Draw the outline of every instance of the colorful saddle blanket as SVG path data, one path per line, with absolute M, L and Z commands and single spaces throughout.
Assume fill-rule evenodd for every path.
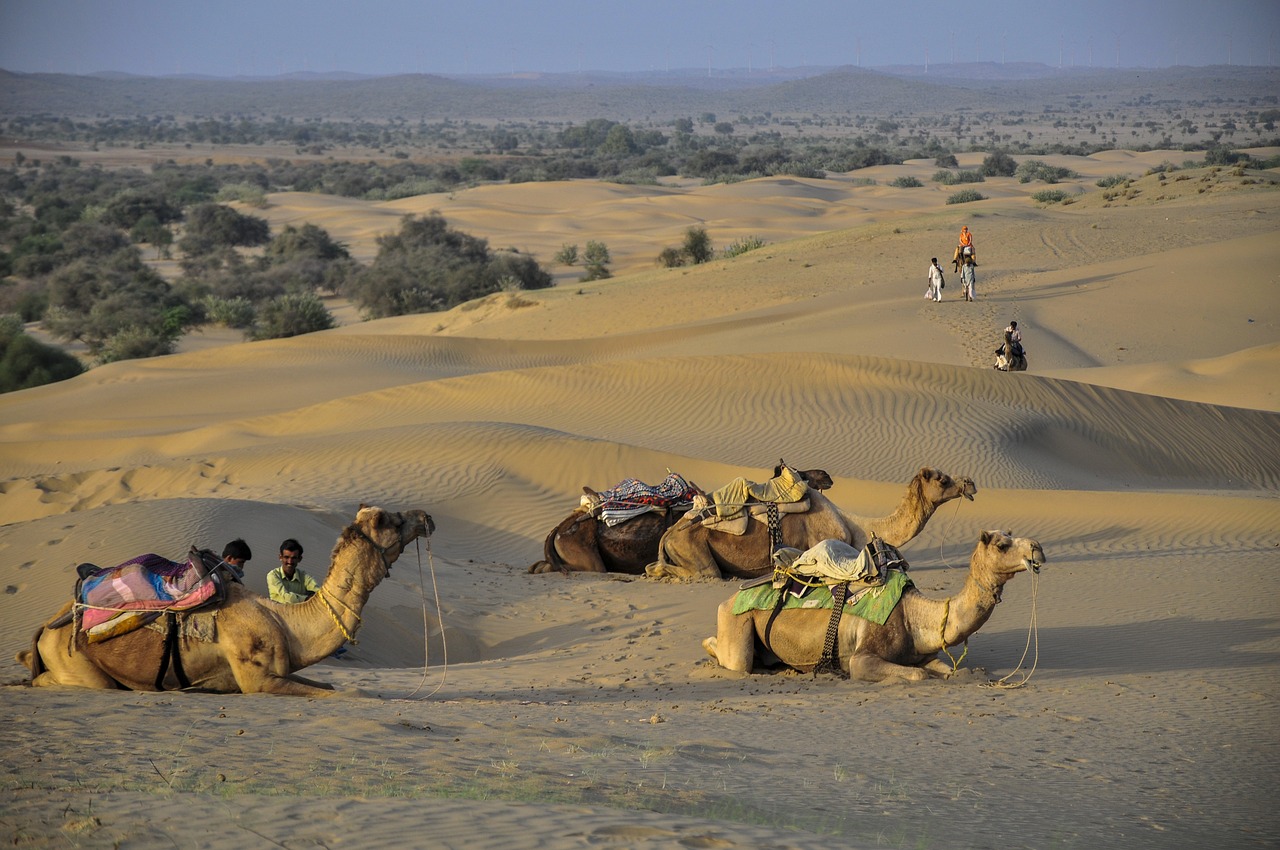
M 834 604 L 829 586 L 822 584 L 816 586 L 794 583 L 782 589 L 766 584 L 739 590 L 735 595 L 732 611 L 735 615 L 754 610 L 772 610 L 777 606 L 780 594 L 787 594 L 782 608 L 800 608 L 831 609 Z M 885 623 L 899 602 L 906 589 L 913 586 L 912 580 L 901 570 L 889 569 L 882 585 L 862 588 L 850 587 L 851 596 L 846 601 L 845 611 L 880 625 Z
M 596 493 L 589 493 L 580 498 L 580 506 L 610 525 L 615 525 L 647 512 L 687 508 L 701 491 L 676 473 L 669 473 L 660 485 L 650 485 L 633 478 L 624 479 L 611 489 Z
M 80 569 L 81 579 L 77 588 L 76 601 L 81 613 L 81 629 L 87 633 L 92 643 L 126 633 L 153 620 L 165 611 L 184 611 L 194 609 L 225 597 L 224 585 L 217 569 L 223 562 L 210 552 L 193 549 L 185 562 L 175 562 L 151 553 L 142 555 L 114 567 L 102 568 L 82 564 Z

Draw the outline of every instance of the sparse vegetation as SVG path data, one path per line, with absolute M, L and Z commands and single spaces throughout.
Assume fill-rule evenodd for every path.
M 1060 203 L 1066 200 L 1069 196 L 1065 191 L 1054 189 L 1046 189 L 1034 193 L 1030 196 L 1035 202 L 1049 204 Z
M 22 320 L 14 314 L 0 315 L 0 394 L 30 388 L 71 378 L 83 372 L 83 366 L 77 358 L 58 349 L 40 342 L 25 333 Z
M 918 188 L 924 185 L 920 180 L 912 176 L 906 176 L 905 175 L 896 178 L 888 184 L 896 188 Z
M 753 250 L 763 247 L 766 243 L 758 237 L 752 236 L 737 240 L 730 244 L 722 253 L 722 257 L 726 259 L 736 257 Z
M 986 200 L 987 197 L 972 189 L 965 189 L 950 195 L 947 199 L 946 204 L 958 204 Z

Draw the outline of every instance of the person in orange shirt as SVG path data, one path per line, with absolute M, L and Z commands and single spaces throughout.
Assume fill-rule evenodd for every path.
M 974 252 L 972 235 L 967 226 L 962 226 L 959 236 L 959 246 L 961 250 L 961 254 L 973 256 Z

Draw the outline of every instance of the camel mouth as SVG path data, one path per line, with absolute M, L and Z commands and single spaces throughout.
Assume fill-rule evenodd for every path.
M 1034 573 L 1039 575 L 1043 563 L 1041 560 L 1024 558 L 1022 562 L 1025 569 L 1028 569 Z

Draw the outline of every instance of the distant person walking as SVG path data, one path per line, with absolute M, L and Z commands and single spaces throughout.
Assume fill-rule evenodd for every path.
M 945 285 L 945 281 L 943 276 L 943 272 L 938 263 L 937 257 L 931 259 L 931 264 L 928 270 L 928 287 L 925 297 L 939 303 L 942 299 L 941 293 Z
M 975 301 L 976 297 L 976 275 L 974 270 L 975 265 L 970 258 L 964 258 L 962 262 L 960 270 L 965 301 L 970 302 Z

